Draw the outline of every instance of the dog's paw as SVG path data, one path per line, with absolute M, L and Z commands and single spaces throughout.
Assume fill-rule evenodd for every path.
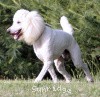
M 72 81 L 72 77 L 69 75 L 64 79 L 66 79 L 66 83 L 70 83 Z
M 66 79 L 66 83 L 70 83 L 71 81 L 71 79 Z
M 39 78 L 36 78 L 34 82 L 35 83 L 37 83 L 41 81 Z
M 53 83 L 57 83 L 58 81 L 58 79 L 54 79 L 53 82 Z
M 94 83 L 94 81 L 92 77 L 90 77 L 90 78 L 86 76 L 87 81 L 91 83 Z

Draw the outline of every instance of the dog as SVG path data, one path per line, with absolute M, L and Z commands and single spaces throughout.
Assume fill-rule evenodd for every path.
M 58 71 L 58 72 L 62 74 L 68 84 L 70 82 L 72 78 L 71 77 L 65 69 L 64 64 L 64 58 L 66 58 L 66 54 L 65 51 L 68 50 L 71 56 L 71 58 L 74 64 L 77 68 L 82 68 L 86 76 L 87 81 L 89 82 L 93 82 L 93 79 L 91 75 L 87 65 L 83 63 L 81 56 L 81 52 L 78 44 L 74 38 L 73 36 L 73 32 L 74 32 L 72 27 L 67 18 L 68 17 L 63 16 L 61 17 L 60 22 L 61 26 L 63 30 L 53 29 L 50 27 L 46 26 L 46 25 L 41 15 L 36 11 L 30 11 L 23 9 L 21 9 L 15 12 L 13 19 L 13 23 L 12 26 L 7 29 L 7 33 L 8 31 L 10 34 L 15 40 L 22 41 L 26 42 L 28 45 L 33 45 L 33 48 L 36 55 L 43 63 L 44 64 L 42 69 L 40 73 L 37 77 L 34 82 L 38 82 L 42 80 L 47 71 L 49 72 L 51 76 L 54 83 L 55 83 L 58 81 L 57 76 L 54 69 L 53 64 L 54 63 L 56 68 Z

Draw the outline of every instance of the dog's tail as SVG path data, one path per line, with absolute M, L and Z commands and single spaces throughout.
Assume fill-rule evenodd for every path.
M 71 35 L 73 35 L 73 31 L 74 33 L 72 26 L 69 22 L 67 18 L 68 17 L 62 16 L 60 20 L 60 24 L 63 30 L 64 31 L 70 34 Z

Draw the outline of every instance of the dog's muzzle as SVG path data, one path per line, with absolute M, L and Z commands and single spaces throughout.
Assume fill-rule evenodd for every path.
M 13 32 L 12 33 L 8 27 L 7 32 L 12 36 L 13 36 L 14 39 L 17 40 L 22 36 L 21 30 L 23 29 L 19 29 L 18 31 Z

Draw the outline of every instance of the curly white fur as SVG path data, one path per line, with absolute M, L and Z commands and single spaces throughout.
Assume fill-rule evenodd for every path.
M 53 67 L 53 62 L 54 62 L 56 67 L 58 71 L 58 72 L 62 74 L 66 80 L 66 82 L 70 82 L 71 78 L 71 77 L 67 72 L 65 69 L 64 64 L 64 60 L 63 56 L 66 54 L 65 51 L 66 50 L 68 50 L 69 51 L 73 62 L 75 66 L 83 69 L 85 74 L 88 81 L 93 81 L 92 77 L 91 76 L 88 68 L 87 65 L 82 62 L 80 49 L 77 43 L 72 35 L 73 33 L 73 29 L 71 25 L 68 21 L 68 20 L 65 16 L 61 17 L 61 18 L 60 22 L 63 29 L 64 30 L 51 29 L 50 27 L 46 26 L 43 19 L 40 14 L 36 11 L 32 11 L 30 12 L 26 10 L 22 9 L 20 9 L 15 13 L 12 26 L 9 28 L 8 29 L 8 30 L 13 37 L 18 40 L 22 40 L 26 42 L 28 44 L 33 45 L 34 51 L 37 56 L 44 64 L 44 65 L 40 73 L 36 79 L 35 78 L 35 82 L 41 81 L 43 77 L 47 71 L 49 72 L 54 82 L 57 82 L 57 77 Z

